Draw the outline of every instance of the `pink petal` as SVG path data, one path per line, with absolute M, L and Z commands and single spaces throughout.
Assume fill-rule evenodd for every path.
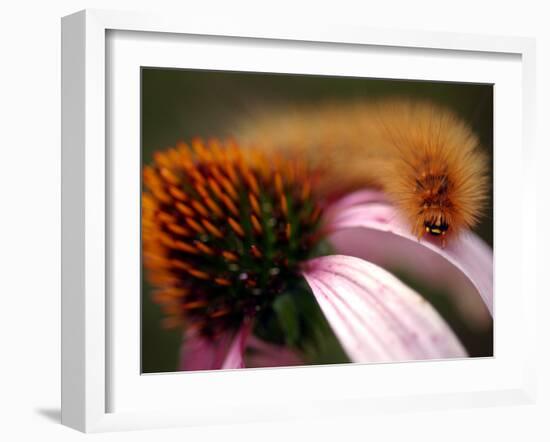
M 385 203 L 387 202 L 387 198 L 382 191 L 370 189 L 363 189 L 348 194 L 337 200 L 330 205 L 330 208 L 327 214 L 336 213 L 347 208 L 366 203 L 380 202 Z
M 243 355 L 247 339 L 250 333 L 252 321 L 246 321 L 237 333 L 226 333 L 213 340 L 206 338 L 194 333 L 188 334 L 184 339 L 180 353 L 180 370 L 191 371 L 204 370 L 244 368 Z
M 476 293 L 481 297 L 491 315 L 493 311 L 493 260 L 492 251 L 481 239 L 471 232 L 463 232 L 443 249 L 440 244 L 426 236 L 420 242 L 410 231 L 410 227 L 402 220 L 397 211 L 392 205 L 377 197 L 375 193 L 362 191 L 349 196 L 337 202 L 327 211 L 326 224 L 331 233 L 330 240 L 339 253 L 356 256 L 383 266 L 400 266 L 452 288 L 459 288 L 460 296 L 472 306 L 476 303 L 475 297 L 468 296 L 467 292 Z M 478 308 L 476 314 L 484 316 L 484 312 Z
M 454 334 L 428 302 L 388 272 L 377 266 L 358 258 L 339 255 L 334 255 L 314 259 L 307 262 L 303 273 L 312 291 L 324 314 L 349 357 L 355 362 L 373 362 L 466 357 L 466 352 Z
M 269 343 L 262 340 L 252 335 L 249 339 L 247 344 L 248 354 L 246 359 L 248 367 L 283 367 L 288 366 L 303 365 L 304 361 L 299 356 L 296 352 L 286 347 Z
M 219 369 L 222 365 L 231 341 L 231 334 L 222 335 L 219 339 L 214 341 L 193 333 L 185 336 L 180 353 L 180 370 L 194 371 L 195 370 L 208 370 Z
M 246 348 L 247 340 L 251 332 L 252 326 L 252 320 L 247 320 L 241 327 L 235 336 L 223 363 L 221 369 L 232 369 L 243 368 L 245 367 L 244 358 L 244 353 Z

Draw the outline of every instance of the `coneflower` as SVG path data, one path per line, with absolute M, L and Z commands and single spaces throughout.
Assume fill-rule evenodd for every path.
M 169 317 L 167 325 L 177 325 L 184 319 L 187 327 L 209 337 L 216 337 L 223 332 L 236 329 L 244 319 L 252 317 L 265 308 L 299 275 L 299 264 L 310 258 L 320 237 L 318 233 L 321 207 L 312 192 L 316 179 L 314 171 L 308 171 L 302 161 L 279 158 L 268 161 L 261 153 L 250 151 L 244 152 L 233 145 L 223 147 L 213 140 L 206 146 L 199 140 L 195 140 L 191 148 L 183 144 L 173 149 L 155 155 L 155 165 L 144 169 L 144 184 L 148 190 L 143 196 L 143 229 L 144 263 L 149 270 L 150 280 L 160 288 L 155 294 L 156 300 L 163 304 Z
M 359 258 L 339 255 L 319 256 L 319 246 L 339 230 L 359 227 L 390 231 L 400 217 L 378 193 L 359 194 L 359 198 L 350 196 L 328 206 L 327 195 L 315 191 L 324 171 L 310 168 L 300 157 L 267 156 L 254 149 L 242 149 L 233 143 L 221 143 L 215 140 L 205 143 L 197 139 L 189 146 L 185 144 L 155 154 L 153 165 L 145 167 L 142 206 L 143 257 L 150 283 L 155 287 L 154 298 L 166 312 L 165 326 L 182 328 L 184 335 L 181 369 L 189 370 L 244 367 L 246 348 L 255 347 L 271 365 L 295 365 L 302 360 L 294 349 L 266 342 L 254 334 L 265 312 L 271 310 L 279 295 L 306 283 L 349 358 L 355 362 L 461 357 L 466 355 L 465 350 L 447 325 L 427 302 L 385 270 Z M 421 243 L 420 247 L 429 248 L 450 261 L 479 288 L 479 276 L 460 265 L 469 258 L 448 248 L 444 252 L 429 243 Z M 369 205 L 368 217 L 355 218 L 354 212 Z M 481 287 L 485 301 L 492 296 L 492 288 Z M 397 232 L 404 240 L 411 241 L 407 233 Z M 456 243 L 461 246 L 469 237 L 465 236 Z M 368 219 L 377 221 L 368 226 Z

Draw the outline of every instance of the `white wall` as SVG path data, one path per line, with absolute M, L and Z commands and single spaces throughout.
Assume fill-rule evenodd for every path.
M 167 10 L 181 15 L 182 21 L 193 21 L 193 15 L 240 16 L 285 21 L 291 20 L 346 23 L 384 28 L 399 28 L 532 36 L 538 37 L 538 147 L 547 151 L 550 141 L 547 126 L 550 121 L 550 47 L 549 14 L 543 10 L 544 2 L 527 0 L 516 2 L 459 0 L 451 2 L 415 0 L 366 2 L 334 1 L 325 7 L 319 0 L 313 2 L 277 0 L 268 3 L 236 0 L 194 2 L 157 0 L 149 2 L 140 0 L 36 1 L 5 2 L 0 9 L 0 196 L 0 435 L 3 440 L 82 440 L 85 436 L 59 425 L 60 285 L 60 17 L 85 7 L 136 10 Z M 273 440 L 288 439 L 349 440 L 481 440 L 485 437 L 495 440 L 547 440 L 550 431 L 545 420 L 550 414 L 549 326 L 545 316 L 550 312 L 549 283 L 540 284 L 540 346 L 541 398 L 538 406 L 414 413 L 402 415 L 382 415 L 361 420 L 341 419 L 332 421 L 274 424 L 98 435 L 93 440 L 221 440 Z M 541 277 L 544 264 L 550 262 L 543 252 L 542 240 L 547 246 L 548 207 L 541 208 L 538 219 L 541 242 L 538 260 Z M 548 173 L 543 173 L 549 158 L 539 160 L 539 192 L 546 194 L 550 191 Z

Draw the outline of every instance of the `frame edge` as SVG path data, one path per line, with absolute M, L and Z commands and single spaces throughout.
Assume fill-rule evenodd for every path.
M 61 423 L 82 432 L 94 431 L 106 415 L 106 323 L 105 308 L 106 296 L 105 273 L 105 185 L 105 25 L 86 9 L 62 18 L 62 96 L 62 199 L 62 277 L 62 332 L 62 377 Z
M 80 11 L 62 19 L 61 34 L 62 57 L 61 62 L 61 82 L 62 86 L 61 99 L 62 138 L 61 155 L 62 168 L 61 189 L 61 213 L 62 217 L 61 248 L 62 263 L 61 270 L 62 319 L 61 332 L 61 423 L 83 432 L 85 425 L 85 326 L 85 297 L 84 284 L 85 280 L 84 261 L 85 247 L 84 175 L 85 159 L 85 43 L 85 11 Z

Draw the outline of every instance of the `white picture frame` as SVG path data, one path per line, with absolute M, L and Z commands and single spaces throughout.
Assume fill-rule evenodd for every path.
M 62 18 L 62 397 L 62 423 L 85 432 L 254 421 L 332 415 L 358 415 L 382 410 L 391 412 L 404 410 L 532 403 L 536 390 L 534 369 L 536 297 L 533 258 L 537 242 L 529 231 L 529 220 L 534 219 L 535 193 L 527 191 L 535 176 L 529 172 L 533 166 L 534 150 L 533 135 L 535 48 L 533 39 L 406 31 L 389 31 L 318 25 L 293 28 L 281 24 L 193 21 L 149 14 L 88 10 Z M 404 370 L 426 383 L 431 377 L 433 388 L 428 389 L 420 382 L 417 389 L 405 390 L 397 382 L 395 389 L 367 394 L 361 390 L 355 395 L 348 394 L 353 387 L 343 382 L 340 389 L 333 385 L 343 367 L 317 368 L 317 380 L 332 379 L 331 387 L 320 393 L 305 386 L 285 402 L 281 398 L 259 404 L 252 395 L 243 394 L 228 407 L 230 388 L 206 407 L 197 396 L 192 407 L 159 406 L 157 400 L 154 407 L 113 407 L 112 400 L 114 364 L 117 359 L 134 357 L 118 353 L 113 355 L 111 340 L 117 319 L 109 296 L 113 233 L 109 226 L 116 196 L 111 195 L 114 164 L 108 147 L 112 140 L 106 124 L 111 120 L 108 96 L 112 72 L 108 68 L 118 53 L 109 50 L 109 35 L 139 32 L 144 44 L 147 38 L 183 39 L 187 36 L 215 36 L 229 44 L 241 39 L 261 45 L 263 41 L 289 48 L 299 45 L 335 45 L 339 48 L 373 47 L 382 53 L 396 47 L 403 51 L 426 50 L 435 58 L 466 53 L 479 60 L 499 54 L 515 60 L 519 90 L 511 91 L 518 103 L 516 128 L 519 144 L 502 164 L 502 173 L 521 160 L 524 187 L 517 189 L 515 204 L 524 208 L 506 222 L 515 226 L 510 248 L 500 247 L 496 233 L 495 264 L 504 269 L 510 264 L 512 251 L 521 257 L 521 276 L 502 271 L 502 283 L 495 286 L 503 292 L 517 288 L 522 295 L 501 305 L 501 311 L 513 306 L 520 312 L 515 321 L 522 331 L 505 354 L 514 355 L 514 363 L 502 353 L 486 364 L 482 361 L 452 389 L 445 388 L 445 379 L 435 382 L 441 367 L 421 368 L 421 364 L 355 365 L 346 369 L 351 378 L 375 372 L 381 376 L 402 377 Z M 288 382 L 296 382 L 301 373 L 302 369 L 190 374 L 198 386 L 214 381 L 219 388 L 230 382 L 246 391 L 250 384 L 266 388 L 291 371 Z M 487 377 L 496 366 L 500 374 L 492 385 L 472 381 L 477 371 Z M 463 361 L 448 361 L 444 369 L 451 373 L 464 370 Z M 503 197 L 495 200 L 504 215 L 510 202 Z M 174 388 L 169 376 L 159 375 L 164 389 Z M 500 337 L 508 337 L 507 324 L 503 318 Z M 140 374 L 134 370 L 132 375 L 141 382 Z M 499 107 L 496 101 L 495 114 L 498 119 Z M 128 395 L 127 403 L 136 400 Z M 457 78 L 467 75 L 458 71 Z

